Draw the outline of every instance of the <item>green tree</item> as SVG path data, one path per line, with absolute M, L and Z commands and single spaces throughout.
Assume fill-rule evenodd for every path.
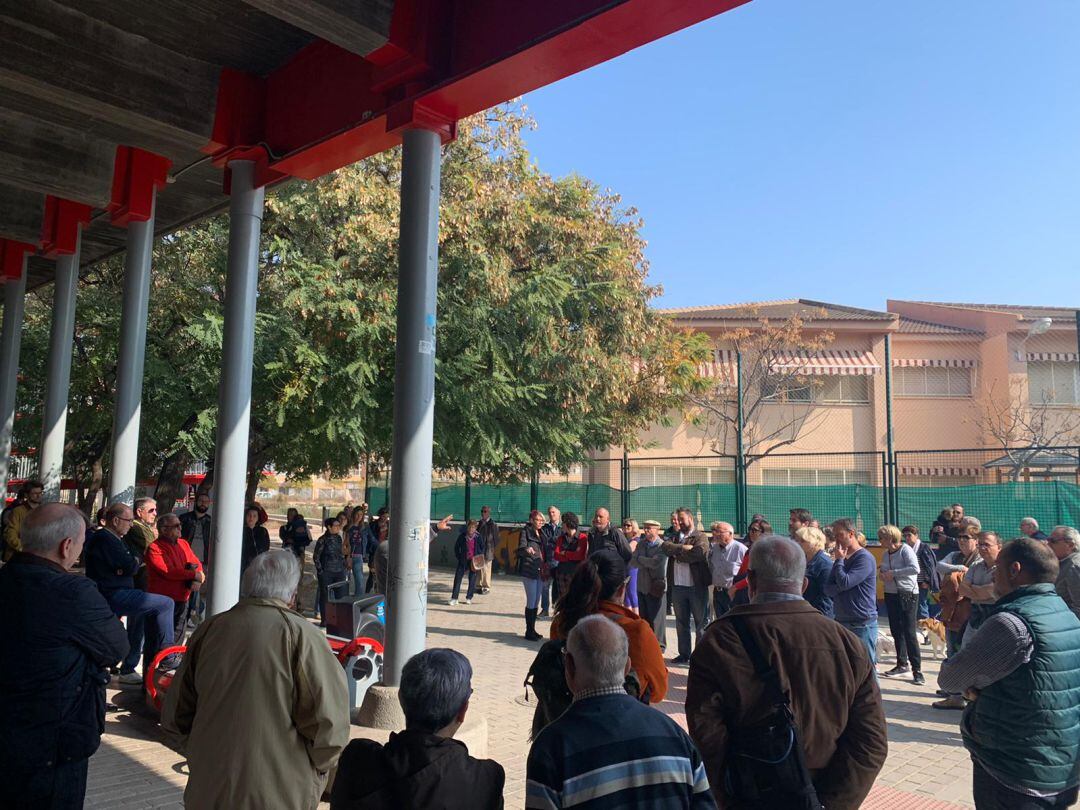
M 434 461 L 443 470 L 471 467 L 477 479 L 518 480 L 537 468 L 568 468 L 596 448 L 635 443 L 637 434 L 702 385 L 696 366 L 709 352 L 707 342 L 652 316 L 647 305 L 659 290 L 648 284 L 639 216 L 584 177 L 550 178 L 533 163 L 521 134 L 531 123 L 521 106 L 511 104 L 462 122 L 459 138 L 443 150 Z M 389 462 L 392 429 L 400 153 L 396 148 L 313 182 L 293 182 L 269 194 L 263 226 L 249 455 L 249 495 L 267 464 L 290 475 L 341 474 L 367 455 L 380 467 Z M 156 249 L 144 395 L 141 467 L 147 476 L 158 476 L 167 495 L 190 459 L 213 457 L 228 219 L 215 217 L 164 239 Z M 82 466 L 107 466 L 121 275 L 115 261 L 83 280 L 79 303 L 80 330 L 95 322 L 102 333 L 86 348 L 95 358 L 73 383 L 72 425 L 79 424 L 89 443 Z M 21 401 L 40 401 L 28 390 Z

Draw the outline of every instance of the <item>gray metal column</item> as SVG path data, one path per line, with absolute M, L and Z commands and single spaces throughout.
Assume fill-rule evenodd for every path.
M 241 557 L 241 533 L 244 517 L 254 345 L 259 243 L 265 192 L 254 184 L 255 162 L 238 160 L 229 163 L 231 175 L 230 228 L 217 434 L 214 494 L 213 532 L 214 544 L 209 571 L 210 584 L 209 609 L 212 616 L 226 611 L 238 601 Z
M 407 130 L 403 137 L 395 379 L 390 540 L 390 561 L 387 601 L 387 632 L 383 683 L 398 687 L 404 663 L 425 647 L 429 531 L 434 401 L 439 197 L 440 193 L 440 136 L 427 130 Z
M 122 316 L 113 423 L 109 503 L 122 502 L 133 505 L 139 440 L 149 294 L 154 230 L 153 202 L 150 219 L 146 221 L 132 221 L 128 225 Z
M 0 339 L 0 496 L 6 495 L 10 471 L 10 465 L 16 398 L 17 380 L 24 308 L 24 300 L 26 281 L 26 259 L 24 255 L 21 274 L 18 279 L 8 279 L 4 283 L 4 305 L 2 335 Z
M 39 478 L 44 483 L 43 501 L 59 501 L 69 394 L 81 235 L 80 228 L 74 253 L 56 257 L 53 310 L 46 375 L 46 393 L 43 414 L 42 438 L 39 450 Z

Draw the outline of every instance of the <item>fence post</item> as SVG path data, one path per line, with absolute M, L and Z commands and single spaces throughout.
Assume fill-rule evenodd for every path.
M 463 518 L 466 524 L 471 518 L 471 467 L 466 467 L 465 472 L 464 495 L 464 514 Z
M 539 503 L 539 473 L 538 468 L 534 468 L 532 472 L 530 484 L 530 511 L 537 510 Z
M 744 533 L 746 529 L 747 507 L 747 496 L 743 439 L 744 425 L 743 391 L 742 354 L 737 348 L 736 353 L 737 418 L 736 433 L 736 517 L 737 529 L 740 534 Z
M 629 491 L 629 460 L 627 452 L 624 447 L 620 470 L 620 501 L 621 521 L 627 520 L 630 516 Z
M 888 497 L 888 505 L 886 511 L 886 522 L 891 523 L 897 523 L 897 502 L 895 498 L 896 475 L 894 445 L 893 412 L 891 346 L 891 335 L 887 333 L 884 339 L 885 363 L 885 379 L 887 459 L 887 473 L 885 483 L 886 490 Z

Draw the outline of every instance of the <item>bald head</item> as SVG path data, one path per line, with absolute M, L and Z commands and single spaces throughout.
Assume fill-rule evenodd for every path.
M 82 514 L 71 506 L 58 503 L 49 503 L 37 508 L 27 515 L 20 529 L 20 544 L 24 552 L 56 562 L 69 570 L 74 565 L 81 553 L 85 538 L 86 522 Z
M 628 652 L 628 639 L 624 630 L 603 614 L 593 614 L 580 619 L 567 637 L 567 648 L 566 673 L 568 685 L 575 696 L 589 690 L 621 686 L 630 667 Z

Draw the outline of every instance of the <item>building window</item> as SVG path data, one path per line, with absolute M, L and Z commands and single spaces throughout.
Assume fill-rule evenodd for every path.
M 899 367 L 893 369 L 893 389 L 897 397 L 960 398 L 972 397 L 972 374 L 969 368 L 928 367 Z
M 656 486 L 673 486 L 699 484 L 734 484 L 734 470 L 711 467 L 656 465 L 640 465 L 631 460 L 629 484 L 631 489 Z
M 1030 401 L 1034 404 L 1073 405 L 1080 403 L 1080 364 L 1057 361 L 1028 361 L 1027 371 Z
M 820 486 L 861 484 L 866 485 L 872 484 L 872 475 L 867 471 L 860 470 L 832 469 L 781 468 L 783 469 L 763 469 L 762 474 L 762 481 L 764 485 L 779 486 Z
M 836 375 L 819 377 L 809 380 L 801 378 L 794 378 L 778 381 L 765 380 L 763 384 L 764 399 L 781 402 L 868 404 L 869 400 L 869 378 L 865 376 Z

